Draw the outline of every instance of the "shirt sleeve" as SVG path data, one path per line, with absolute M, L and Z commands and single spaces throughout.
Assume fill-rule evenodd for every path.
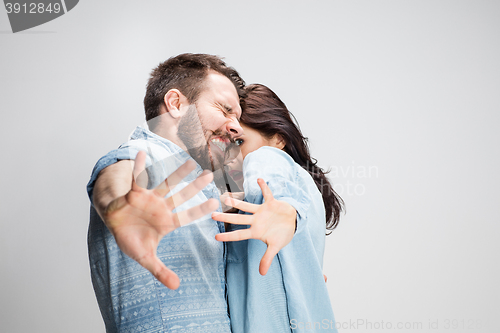
M 264 146 L 246 156 L 243 165 L 245 201 L 256 204 L 262 204 L 264 201 L 261 189 L 257 182 L 257 178 L 262 178 L 269 187 L 275 199 L 287 202 L 297 210 L 297 232 L 303 228 L 301 221 L 306 221 L 307 213 L 310 203 L 310 198 L 308 194 L 297 185 L 297 165 L 289 155 L 277 148 Z
M 116 163 L 121 160 L 135 160 L 136 155 L 139 151 L 143 150 L 147 152 L 146 146 L 142 147 L 141 141 L 145 140 L 134 140 L 126 143 L 122 145 L 118 148 L 109 152 L 104 156 L 100 158 L 94 167 L 92 172 L 91 177 L 87 185 L 87 192 L 91 203 L 93 206 L 93 190 L 97 179 L 100 172 L 107 167 L 111 165 Z M 147 154 L 146 161 L 146 168 L 152 164 L 149 154 Z

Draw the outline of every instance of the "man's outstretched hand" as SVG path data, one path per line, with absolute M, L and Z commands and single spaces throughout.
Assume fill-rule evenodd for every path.
M 156 253 L 159 242 L 167 234 L 177 228 L 212 212 L 218 208 L 219 204 L 216 199 L 210 199 L 204 203 L 181 212 L 173 213 L 174 209 L 191 198 L 211 182 L 213 178 L 212 173 L 205 171 L 199 177 L 177 193 L 167 198 L 164 197 L 191 172 L 195 169 L 194 161 L 188 161 L 180 167 L 155 189 L 149 190 L 138 185 L 136 181 L 145 168 L 146 153 L 139 152 L 136 158 L 133 171 L 132 185 L 130 191 L 126 194 L 117 198 L 109 203 L 103 214 L 106 225 L 115 238 L 117 244 L 122 251 L 152 273 L 160 282 L 170 289 L 178 289 L 180 282 L 179 277 L 158 258 Z
M 269 268 L 275 255 L 292 240 L 295 231 L 296 215 L 296 211 L 289 203 L 274 199 L 271 191 L 262 178 L 257 180 L 263 194 L 264 203 L 260 205 L 249 203 L 229 197 L 225 199 L 225 204 L 246 212 L 252 213 L 254 215 L 249 215 L 225 213 L 212 213 L 212 218 L 215 220 L 233 224 L 251 225 L 249 229 L 242 229 L 224 233 L 220 233 L 216 235 L 216 240 L 221 241 L 237 241 L 249 239 L 259 239 L 267 244 L 267 249 L 260 263 L 259 269 L 260 275 L 265 275 Z

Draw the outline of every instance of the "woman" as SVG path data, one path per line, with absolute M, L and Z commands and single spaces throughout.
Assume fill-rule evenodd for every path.
M 260 259 L 266 251 L 266 244 L 256 239 L 228 243 L 227 268 L 228 301 L 233 333 L 265 332 L 316 331 L 336 331 L 333 314 L 322 272 L 325 237 L 325 230 L 332 230 L 338 223 L 343 204 L 342 200 L 334 191 L 323 170 L 316 165 L 316 160 L 310 156 L 307 141 L 294 122 L 284 103 L 269 88 L 255 83 L 247 87 L 246 105 L 240 121 L 245 134 L 236 140 L 244 159 L 243 164 L 245 202 L 262 205 L 264 198 L 256 179 L 263 178 L 273 193 L 274 198 L 289 203 L 297 211 L 297 229 L 292 241 L 279 252 L 265 276 L 257 274 Z M 229 230 L 234 233 L 246 226 L 232 225 Z

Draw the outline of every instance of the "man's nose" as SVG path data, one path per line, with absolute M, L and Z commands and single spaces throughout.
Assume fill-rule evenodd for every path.
M 235 118 L 230 118 L 228 122 L 227 121 L 226 129 L 229 134 L 230 134 L 232 139 L 234 139 L 242 135 L 243 134 L 243 130 L 239 123 L 239 121 Z

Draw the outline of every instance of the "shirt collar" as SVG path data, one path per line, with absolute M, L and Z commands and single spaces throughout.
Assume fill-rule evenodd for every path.
M 194 171 L 184 178 L 188 181 L 194 180 L 203 171 L 200 165 L 184 150 L 176 144 L 169 140 L 152 132 L 148 129 L 140 126 L 137 126 L 130 136 L 130 140 L 139 140 L 139 139 L 159 142 L 165 146 L 171 152 L 171 156 L 177 160 L 179 166 L 186 162 L 187 160 L 192 159 L 196 163 L 196 167 Z

